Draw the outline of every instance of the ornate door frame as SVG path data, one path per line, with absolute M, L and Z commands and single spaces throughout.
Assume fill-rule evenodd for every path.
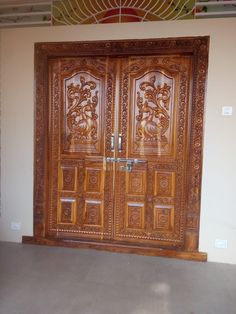
M 203 131 L 204 113 L 205 88 L 207 76 L 209 37 L 193 37 L 189 38 L 179 38 L 136 40 L 108 41 L 82 42 L 38 43 L 35 44 L 35 79 L 36 83 L 35 92 L 35 136 L 34 179 L 34 232 L 33 237 L 23 236 L 23 243 L 33 243 L 70 246 L 91 247 L 115 251 L 132 252 L 151 255 L 159 255 L 199 260 L 206 260 L 207 255 L 198 251 L 201 189 L 202 165 Z M 190 150 L 189 163 L 187 171 L 188 195 L 186 202 L 185 235 L 185 247 L 184 251 L 176 251 L 154 248 L 117 245 L 110 243 L 106 243 L 100 244 L 83 241 L 82 243 L 72 241 L 54 240 L 46 237 L 46 218 L 48 186 L 48 170 L 50 166 L 48 162 L 48 146 L 49 92 L 49 81 L 48 72 L 49 62 L 50 58 L 65 57 L 90 56 L 110 56 L 147 55 L 158 54 L 167 55 L 172 53 L 178 54 L 186 54 L 192 57 L 193 70 L 192 73 L 191 112 L 190 131 Z

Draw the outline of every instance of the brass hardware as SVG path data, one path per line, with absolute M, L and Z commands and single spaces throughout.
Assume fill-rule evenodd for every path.
M 119 158 L 110 157 L 106 157 L 106 162 L 117 162 L 115 163 L 124 162 L 134 164 L 140 163 L 144 163 L 148 162 L 145 160 L 135 159 Z
M 148 161 L 144 160 L 134 159 L 118 158 L 108 157 L 106 158 L 106 162 L 111 162 L 120 163 L 124 163 L 122 162 L 126 163 L 126 166 L 121 165 L 119 168 L 124 171 L 131 172 L 133 168 L 134 163 L 135 164 L 141 163 L 145 163 Z
M 133 168 L 133 164 L 134 162 L 130 160 L 127 160 L 127 162 L 126 166 L 120 166 L 120 169 L 124 171 L 131 172 Z
M 122 134 L 119 134 L 118 139 L 118 152 L 122 152 Z
M 114 148 L 115 144 L 114 146 L 115 139 L 114 134 L 112 134 L 111 139 L 111 151 L 114 152 Z

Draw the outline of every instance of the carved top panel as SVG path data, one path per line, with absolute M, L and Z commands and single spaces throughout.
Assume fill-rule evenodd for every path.
M 167 39 L 163 38 L 159 39 L 129 40 L 124 40 L 114 41 L 116 40 L 89 42 L 69 42 L 37 43 L 35 44 L 37 57 L 58 56 L 58 57 L 71 56 L 83 56 L 120 55 L 131 55 L 147 54 L 153 54 L 162 53 L 166 54 L 175 53 L 183 53 L 181 52 L 190 53 L 195 52 L 197 53 L 201 51 L 201 54 L 207 56 L 209 36 L 204 36 L 202 37 L 197 37 L 169 38 Z M 40 62 L 44 62 L 42 58 Z
M 191 72 L 192 65 L 190 56 L 182 56 L 174 54 L 167 56 L 163 55 L 143 56 L 131 56 L 124 61 L 122 65 L 122 76 L 121 95 L 119 100 L 121 105 L 119 132 L 121 133 L 123 141 L 123 155 L 127 154 L 134 157 L 139 158 L 139 156 L 150 157 L 154 160 L 158 159 L 158 163 L 163 156 L 171 161 L 182 160 L 184 153 L 183 148 L 186 144 L 186 132 L 188 125 L 187 111 L 190 104 L 190 99 L 189 95 L 190 89 L 189 77 Z
M 81 71 L 70 78 L 66 78 L 63 83 L 64 87 L 65 119 L 64 117 L 65 141 L 66 147 L 64 147 L 64 151 L 74 152 L 81 151 L 98 151 L 97 143 L 101 135 L 101 105 L 102 101 L 101 96 L 102 91 L 100 79 L 86 72 Z
M 156 155 L 171 154 L 173 139 L 173 126 L 174 122 L 173 115 L 174 108 L 173 104 L 174 96 L 174 78 L 167 77 L 165 74 L 158 71 L 151 71 L 131 81 L 134 89 L 132 103 L 133 117 L 132 134 L 133 153 L 139 153 L 147 155 L 154 154 Z

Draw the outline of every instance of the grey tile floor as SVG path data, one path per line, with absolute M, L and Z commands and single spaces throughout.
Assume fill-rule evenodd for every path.
M 0 242 L 0 314 L 236 314 L 236 265 L 232 265 L 212 263 L 202 263 L 155 257 L 113 253 L 89 250 L 27 245 Z

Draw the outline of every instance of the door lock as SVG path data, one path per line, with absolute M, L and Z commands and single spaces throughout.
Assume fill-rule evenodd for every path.
M 122 163 L 126 163 L 126 166 L 121 165 L 120 168 L 120 169 L 124 171 L 131 172 L 134 164 L 142 163 L 146 163 L 147 162 L 146 160 L 132 159 L 120 158 L 108 157 L 104 160 L 106 160 L 106 162 Z
M 132 171 L 134 162 L 130 160 L 128 160 L 126 164 L 126 166 L 120 166 L 120 169 L 124 171 L 131 172 Z

